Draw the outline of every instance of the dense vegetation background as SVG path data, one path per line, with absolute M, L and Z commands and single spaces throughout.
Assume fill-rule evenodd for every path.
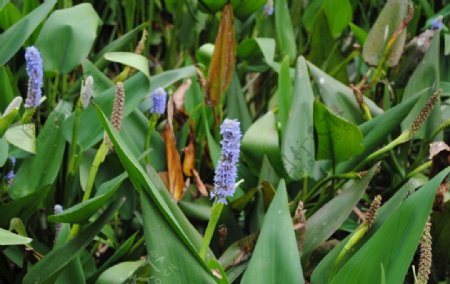
M 450 170 L 448 140 L 450 80 L 449 66 L 450 40 L 447 26 L 450 9 L 449 1 L 365 0 L 320 0 L 316 1 L 262 0 L 159 0 L 143 1 L 0 0 L 0 162 L 2 175 L 0 197 L 0 283 L 447 283 L 450 279 L 450 209 L 446 178 Z

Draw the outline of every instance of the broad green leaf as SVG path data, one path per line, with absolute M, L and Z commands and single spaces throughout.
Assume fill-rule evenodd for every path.
M 311 63 L 307 61 L 310 73 L 318 88 L 320 97 L 330 110 L 347 120 L 357 124 L 364 122 L 363 115 L 352 89 L 338 81 Z M 377 106 L 374 102 L 364 96 L 364 101 L 368 107 L 373 117 L 382 114 L 383 110 Z
M 343 192 L 332 199 L 311 216 L 307 221 L 306 226 L 307 229 L 305 235 L 302 256 L 303 258 L 307 258 L 316 247 L 326 240 L 341 226 L 351 213 L 354 207 L 359 201 L 363 195 L 369 183 L 378 169 L 379 165 L 376 165 L 371 168 L 365 176 L 360 179 L 351 181 L 347 188 Z
M 402 123 L 402 129 L 404 130 L 410 127 L 421 111 L 424 106 L 435 90 L 439 89 L 440 75 L 440 39 L 439 34 L 435 35 L 427 52 L 419 65 L 411 76 L 406 87 L 402 98 L 402 102 L 418 92 L 423 91 L 427 93 L 421 96 L 414 107 L 413 106 L 408 115 Z M 422 139 L 430 136 L 441 122 L 440 102 L 439 99 L 429 117 L 425 122 L 421 129 L 417 132 L 416 137 Z
M 7 30 L 2 34 L 0 36 L 0 42 L 2 43 L 0 46 L 0 65 L 4 65 L 20 48 L 53 8 L 57 1 L 55 0 L 46 0 L 45 2 Z
M 236 16 L 240 19 L 244 20 L 248 17 L 253 13 L 257 11 L 266 4 L 266 0 L 242 0 L 236 5 L 234 5 L 234 12 Z
M 335 163 L 346 160 L 353 156 L 360 154 L 364 149 L 362 133 L 357 126 L 331 113 L 323 104 L 318 101 L 314 101 L 314 123 L 317 134 L 318 144 L 317 159 L 330 159 L 335 161 Z
M 59 284 L 74 283 L 82 284 L 86 283 L 85 277 L 81 261 L 80 262 L 80 257 L 76 257 L 62 270 L 55 282 L 55 284 Z
M 307 176 L 310 176 L 315 160 L 314 130 L 313 121 L 313 110 L 314 96 L 309 79 L 309 75 L 304 57 L 299 57 L 297 61 L 296 70 L 296 74 L 294 80 L 294 89 L 292 101 L 289 101 L 289 110 L 286 127 L 284 127 L 281 152 L 284 167 L 289 176 L 294 179 L 300 179 Z
M 21 12 L 14 3 L 7 3 L 0 11 L 0 26 L 3 30 L 7 30 L 8 29 L 16 23 L 23 18 L 23 16 Z
M 8 142 L 13 145 L 21 149 L 34 154 L 36 153 L 36 145 L 35 128 L 34 124 L 22 124 L 13 126 L 6 130 L 5 137 Z
M 145 191 L 151 199 L 152 204 L 159 210 L 160 214 L 154 216 L 162 216 L 167 224 L 184 244 L 200 265 L 207 269 L 206 265 L 200 257 L 197 251 L 200 245 L 200 241 L 197 234 L 192 230 L 192 226 L 174 203 L 167 191 L 165 187 L 157 176 L 151 170 L 149 166 L 149 171 L 151 178 L 146 174 L 134 156 L 130 152 L 118 134 L 112 127 L 99 107 L 94 105 L 95 109 L 98 113 L 100 120 L 112 142 L 115 150 L 128 174 L 136 190 L 142 194 Z M 186 234 L 186 231 L 189 235 L 189 238 Z
M 252 118 L 249 111 L 244 95 L 242 88 L 239 81 L 239 77 L 235 71 L 229 88 L 227 94 L 227 117 L 231 119 L 238 119 L 240 122 L 241 131 L 244 132 L 249 128 L 252 122 Z
M 123 202 L 123 200 L 117 200 L 107 208 L 107 210 L 103 213 L 92 223 L 87 226 L 72 239 L 66 242 L 60 246 L 52 250 L 42 259 L 29 269 L 23 280 L 23 284 L 32 283 L 52 283 L 55 279 L 60 271 L 65 267 L 84 250 L 84 249 L 100 231 L 103 227 L 113 215 Z
M 281 180 L 278 186 L 276 194 L 267 212 L 253 253 L 247 268 L 240 283 L 304 283 L 302 269 L 292 221 L 289 209 L 287 193 L 284 180 Z
M 65 148 L 65 141 L 62 135 L 62 131 L 67 113 L 71 108 L 71 104 L 63 101 L 61 101 L 52 112 L 47 119 L 37 138 L 36 145 L 36 155 L 23 161 L 19 169 L 11 186 L 8 191 L 13 199 L 19 198 L 35 192 L 41 189 L 46 185 L 53 184 L 60 170 Z M 30 173 L 33 173 L 33 178 L 30 180 Z
M 274 112 L 269 111 L 250 126 L 250 127 L 245 133 L 242 139 L 242 153 L 249 165 L 251 169 L 257 173 L 259 172 L 261 166 L 262 158 L 266 155 L 272 166 L 276 169 L 279 174 L 283 172 L 283 168 L 280 155 L 278 132 L 276 128 L 276 122 Z
M 138 260 L 136 261 L 129 261 L 120 263 L 110 267 L 101 274 L 95 283 L 98 284 L 117 284 L 126 283 L 129 281 L 138 281 L 151 280 L 139 276 L 138 274 L 141 269 L 149 265 L 145 260 Z
M 0 204 L 0 212 L 3 212 L 0 215 L 0 226 L 5 227 L 9 225 L 11 219 L 14 217 L 20 218 L 20 219 L 25 221 L 32 215 L 36 212 L 38 207 L 42 201 L 46 198 L 50 191 L 50 186 L 46 186 L 33 193 L 19 199 L 11 201 L 7 203 Z
M 386 283 L 400 283 L 402 282 L 410 266 L 421 237 L 430 212 L 437 188 L 442 181 L 450 172 L 450 168 L 446 168 L 409 197 L 385 222 L 378 230 L 339 271 L 333 278 L 331 283 L 380 283 L 381 279 L 380 264 L 382 264 L 385 270 Z
M 110 200 L 114 193 L 115 193 L 127 176 L 123 174 L 101 185 L 97 192 L 102 192 L 102 193 L 84 202 L 79 203 L 71 207 L 66 209 L 61 213 L 48 216 L 48 221 L 56 223 L 71 223 L 82 224 L 88 221 L 91 216 L 108 201 Z
M 198 261 L 193 253 L 185 245 L 157 208 L 156 204 L 143 192 L 141 195 L 141 204 L 143 212 L 144 226 L 144 232 L 148 255 L 148 260 L 152 268 L 151 275 L 152 279 L 158 279 L 162 283 L 215 283 L 211 274 Z M 153 233 L 156 226 L 158 229 L 158 234 Z
M 267 65 L 275 69 L 276 71 L 276 64 L 274 63 L 275 51 L 276 44 L 275 39 L 271 38 L 250 38 L 243 40 L 241 44 L 237 48 L 237 52 L 236 54 L 239 59 L 252 60 L 252 59 L 259 60 L 264 59 Z
M 290 70 L 289 57 L 285 56 L 282 61 L 278 75 L 278 91 L 279 121 L 281 124 L 282 133 L 284 133 L 284 129 L 286 126 L 287 121 L 289 117 L 289 113 L 293 95 L 293 89 L 292 82 L 290 74 Z
M 2 228 L 0 228 L 0 246 L 13 245 L 21 245 L 30 243 L 33 240 L 30 238 L 24 237 L 11 232 L 6 230 Z
M 200 0 L 199 2 L 201 9 L 203 5 L 206 5 L 208 13 L 209 12 L 215 12 L 222 9 L 225 5 L 228 2 L 225 0 Z
M 36 46 L 39 48 L 44 64 L 45 71 L 52 71 L 65 74 L 71 71 L 85 59 L 86 59 L 95 41 L 98 26 L 101 24 L 101 20 L 92 5 L 87 3 L 83 3 L 66 9 L 56 11 L 50 15 L 43 27 L 36 42 Z
M 409 181 L 404 185 L 386 202 L 380 208 L 377 213 L 377 215 L 372 227 L 368 232 L 366 236 L 359 242 L 362 244 L 367 240 L 369 236 L 373 235 L 378 229 L 395 211 L 410 194 L 414 192 L 416 185 L 412 182 Z M 335 261 L 337 257 L 349 239 L 351 235 L 350 235 L 339 243 L 331 252 L 329 252 L 315 268 L 311 277 L 311 283 L 327 283 L 333 271 L 335 265 Z M 352 250 L 347 254 L 352 255 L 355 251 Z M 343 265 L 344 263 L 340 264 Z
M 345 29 L 352 20 L 352 13 L 353 13 L 351 4 L 349 0 L 324 0 L 323 7 L 326 18 L 327 17 L 329 28 L 333 37 L 335 38 L 339 36 Z
M 234 25 L 234 18 L 231 4 L 227 4 L 224 8 L 218 32 L 216 38 L 214 51 L 208 71 L 207 86 L 207 95 L 208 99 L 213 106 L 215 106 L 221 102 L 221 97 L 225 92 L 228 86 L 231 81 L 233 72 L 234 72 L 236 47 Z
M 10 0 L 0 0 L 0 10 L 2 10 L 4 6 L 10 2 Z
M 369 32 L 363 48 L 363 56 L 365 61 L 369 63 L 369 65 L 378 65 L 382 57 L 386 45 L 389 40 L 407 14 L 409 3 L 405 0 L 388 0 Z M 391 49 L 387 58 L 387 62 L 388 66 L 395 66 L 399 61 L 402 53 L 406 38 L 406 28 L 398 37 Z
M 150 75 L 149 71 L 148 60 L 143 56 L 142 55 L 130 52 L 109 52 L 104 54 L 104 58 L 110 61 L 120 63 L 134 68 L 145 74 L 145 75 L 150 81 Z
M 275 9 L 275 26 L 277 38 L 281 53 L 282 56 L 288 55 L 292 62 L 297 56 L 297 49 L 294 32 L 287 0 L 278 0 L 274 2 Z

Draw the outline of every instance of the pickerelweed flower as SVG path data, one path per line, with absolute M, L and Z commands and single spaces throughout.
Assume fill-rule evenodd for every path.
M 214 184 L 214 189 L 211 193 L 211 198 L 218 197 L 217 202 L 225 204 L 227 203 L 226 198 L 232 196 L 235 191 L 235 184 L 237 176 L 237 163 L 239 158 L 241 137 L 240 124 L 238 120 L 234 119 L 225 119 L 221 126 L 220 132 L 223 138 L 221 142 L 222 150 L 222 154 L 215 171 Z
M 166 91 L 162 88 L 160 87 L 153 91 L 151 95 L 152 99 L 152 105 L 150 109 L 150 113 L 156 113 L 161 115 L 165 113 L 167 99 L 167 95 Z
M 15 174 L 14 170 L 10 170 L 4 177 L 4 178 L 8 184 L 12 184 L 13 180 L 14 180 Z
M 40 54 L 38 48 L 31 46 L 26 48 L 25 56 L 26 66 L 26 71 L 29 76 L 27 97 L 25 103 L 26 108 L 38 107 L 42 96 L 43 74 L 43 62 Z
M 432 30 L 440 30 L 444 28 L 444 26 L 443 21 L 442 23 L 443 17 L 441 16 L 439 16 L 435 18 L 431 21 L 430 28 Z
M 264 14 L 267 16 L 269 16 L 273 14 L 274 13 L 274 9 L 273 0 L 268 0 L 265 5 L 264 8 Z

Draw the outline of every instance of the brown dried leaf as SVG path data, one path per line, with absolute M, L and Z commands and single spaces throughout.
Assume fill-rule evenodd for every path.
M 187 176 L 192 176 L 192 170 L 194 169 L 195 163 L 195 153 L 194 144 L 192 140 L 190 140 L 188 145 L 184 150 L 183 170 L 184 175 Z
M 184 194 L 184 185 L 182 169 L 181 161 L 180 156 L 176 147 L 176 143 L 174 134 L 168 123 L 164 129 L 163 134 L 166 146 L 166 157 L 168 166 L 169 186 L 169 191 L 172 195 L 176 201 L 181 200 Z
M 192 83 L 193 82 L 189 79 L 187 79 L 186 82 L 182 83 L 178 88 L 173 95 L 173 101 L 175 106 L 175 110 L 180 111 L 182 111 L 184 108 L 184 99 L 186 91 L 189 89 Z
M 193 178 L 194 182 L 198 191 L 199 191 L 202 196 L 208 196 L 208 192 L 206 187 L 200 177 L 198 173 L 195 169 L 192 170 Z
M 233 10 L 231 4 L 227 4 L 224 8 L 217 36 L 215 42 L 215 48 L 209 68 L 207 83 L 207 89 L 208 99 L 211 104 L 215 106 L 220 102 L 220 98 L 227 88 L 231 80 L 233 71 L 235 66 L 235 53 L 236 45 L 235 40 L 234 21 Z

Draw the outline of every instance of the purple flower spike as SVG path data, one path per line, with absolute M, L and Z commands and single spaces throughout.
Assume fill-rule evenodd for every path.
M 152 98 L 152 105 L 150 109 L 150 113 L 156 113 L 161 115 L 165 113 L 167 98 L 167 94 L 165 90 L 163 88 L 159 87 L 151 94 Z
M 274 11 L 273 0 L 268 0 L 265 5 L 264 8 L 264 15 L 268 16 L 273 15 Z
M 4 178 L 8 184 L 12 184 L 13 181 L 15 176 L 14 170 L 10 170 L 4 177 Z
M 40 54 L 38 48 L 31 46 L 26 48 L 25 56 L 26 66 L 26 71 L 29 77 L 27 99 L 26 97 L 25 106 L 27 108 L 38 107 L 42 96 L 43 74 L 43 62 Z
M 443 21 L 442 23 L 443 17 L 441 16 L 439 16 L 435 18 L 431 21 L 430 29 L 433 30 L 440 30 L 444 28 L 444 26 Z
M 211 193 L 211 198 L 218 197 L 217 202 L 227 204 L 226 197 L 234 196 L 235 188 L 235 184 L 237 176 L 237 163 L 239 159 L 241 134 L 239 121 L 235 119 L 225 119 L 221 126 L 221 130 L 220 132 L 223 138 L 221 142 L 222 150 L 222 154 L 215 171 L 214 184 L 214 189 Z

